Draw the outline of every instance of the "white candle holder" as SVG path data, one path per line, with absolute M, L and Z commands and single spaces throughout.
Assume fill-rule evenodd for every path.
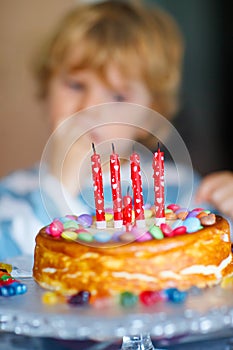
M 114 228 L 117 229 L 121 229 L 123 225 L 123 220 L 114 220 Z
M 106 221 L 96 221 L 96 225 L 97 229 L 106 229 L 107 225 L 106 226 Z
M 155 224 L 156 226 L 160 226 L 162 223 L 166 223 L 166 218 L 164 217 L 160 218 L 155 218 Z

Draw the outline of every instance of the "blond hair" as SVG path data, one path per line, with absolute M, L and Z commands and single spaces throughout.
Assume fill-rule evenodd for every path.
M 137 76 L 144 81 L 155 102 L 152 107 L 168 118 L 176 112 L 178 105 L 178 98 L 181 75 L 183 48 L 182 38 L 179 30 L 172 17 L 159 8 L 149 8 L 120 1 L 113 0 L 93 4 L 79 5 L 65 16 L 37 62 L 36 71 L 40 86 L 40 96 L 46 96 L 50 78 L 61 69 L 74 70 L 89 68 L 94 69 L 105 82 L 106 80 L 106 69 L 109 63 L 114 63 L 126 77 Z

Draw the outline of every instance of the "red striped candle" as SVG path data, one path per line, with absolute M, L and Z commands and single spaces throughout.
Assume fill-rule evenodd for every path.
M 126 194 L 123 198 L 123 225 L 127 226 L 126 227 L 126 231 L 129 231 L 131 227 L 132 223 L 132 198 L 129 194 L 129 187 L 127 190 L 127 196 Z
M 119 155 L 115 153 L 114 145 L 112 143 L 112 153 L 110 156 L 110 169 L 111 179 L 112 197 L 113 203 L 114 223 L 114 227 L 117 228 L 121 228 L 123 224 L 122 202 L 121 188 L 120 171 L 120 166 Z
M 158 144 L 158 151 L 154 153 L 153 162 L 154 176 L 153 174 L 154 180 L 155 206 L 155 222 L 158 227 L 161 223 L 165 223 L 165 210 L 164 189 L 164 152 L 161 152 Z
M 94 195 L 96 211 L 96 224 L 98 229 L 102 229 L 106 228 L 105 214 L 104 205 L 103 181 L 102 177 L 102 173 L 100 155 L 96 153 L 95 147 L 93 143 L 92 144 L 93 152 L 94 152 L 91 158 L 92 168 L 93 183 L 94 191 Z
M 135 152 L 134 151 L 131 155 L 130 159 L 131 165 L 131 176 L 133 193 L 134 207 L 136 225 L 139 227 L 145 227 L 145 226 L 144 206 L 143 201 L 142 182 L 141 178 L 140 161 L 140 155 Z

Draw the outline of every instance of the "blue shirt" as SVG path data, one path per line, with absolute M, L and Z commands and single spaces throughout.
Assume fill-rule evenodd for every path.
M 50 223 L 53 218 L 73 213 L 79 215 L 82 213 L 89 213 L 94 214 L 94 201 L 92 185 L 85 186 L 80 195 L 76 198 L 72 198 L 59 183 L 55 178 L 48 173 L 42 173 L 37 164 L 33 168 L 21 170 L 12 173 L 0 181 L 0 260 L 22 254 L 33 254 L 35 243 L 35 237 L 41 228 Z M 173 203 L 178 203 L 187 208 L 193 208 L 192 199 L 200 179 L 198 175 L 193 173 L 191 169 L 187 169 L 181 165 L 177 174 L 177 167 L 169 163 L 165 165 L 165 198 L 166 204 Z M 147 176 L 143 172 L 142 177 L 143 187 L 144 203 L 148 203 L 153 204 L 154 200 L 153 179 L 151 175 Z M 111 206 L 111 190 L 109 180 L 104 180 L 105 185 L 104 194 L 106 204 L 105 208 Z M 130 178 L 128 172 L 123 170 L 122 181 L 122 194 L 126 193 Z

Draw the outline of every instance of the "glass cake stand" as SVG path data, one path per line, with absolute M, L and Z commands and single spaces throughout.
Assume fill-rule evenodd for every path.
M 75 307 L 67 304 L 45 305 L 41 301 L 44 290 L 36 284 L 31 276 L 31 268 L 32 264 L 29 257 L 18 260 L 14 259 L 14 267 L 12 275 L 27 285 L 28 289 L 27 294 L 10 297 L 0 297 L 0 331 L 11 332 L 17 334 L 40 337 L 45 337 L 75 340 L 91 339 L 98 341 L 106 341 L 123 339 L 121 350 L 154 350 L 151 339 L 164 348 L 164 344 L 171 344 L 186 341 L 186 339 L 199 340 L 206 335 L 210 338 L 217 333 L 231 331 L 233 324 L 233 291 L 224 289 L 218 286 L 201 291 L 196 289 L 191 290 L 185 303 L 181 304 L 172 304 L 165 301 L 149 307 L 138 305 L 132 308 L 126 308 L 116 305 L 97 308 L 91 307 Z

